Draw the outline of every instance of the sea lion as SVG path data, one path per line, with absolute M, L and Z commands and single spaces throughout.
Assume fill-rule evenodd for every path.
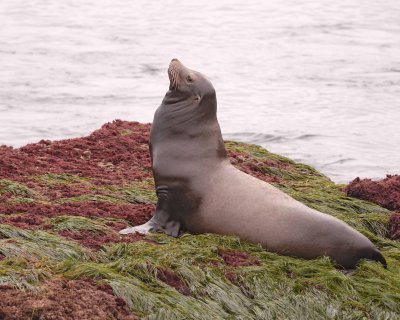
M 327 256 L 336 262 L 339 266 L 347 269 L 354 268 L 361 258 L 379 261 L 386 266 L 385 259 L 369 239 L 342 221 L 329 215 L 316 211 L 297 201 L 273 186 L 238 170 L 228 160 L 216 114 L 217 108 L 216 92 L 210 81 L 201 73 L 188 69 L 176 59 L 172 59 L 168 69 L 170 85 L 160 107 L 156 110 L 150 134 L 150 149 L 152 165 L 158 200 L 154 217 L 145 224 L 120 230 L 121 234 L 161 231 L 176 238 L 183 230 L 195 233 L 212 233 L 238 236 L 244 240 L 260 244 L 269 251 L 292 256 L 309 259 Z

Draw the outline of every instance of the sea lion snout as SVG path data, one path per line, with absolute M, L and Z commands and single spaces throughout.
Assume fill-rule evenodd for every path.
M 168 74 L 170 81 L 170 86 L 171 88 L 176 90 L 179 88 L 180 80 L 179 74 L 183 66 L 179 60 L 175 58 L 173 58 L 170 63 L 169 66 L 168 70 Z
M 169 69 L 168 70 L 175 68 L 178 68 L 183 66 L 183 65 L 177 58 L 173 58 L 170 63 L 169 65 Z

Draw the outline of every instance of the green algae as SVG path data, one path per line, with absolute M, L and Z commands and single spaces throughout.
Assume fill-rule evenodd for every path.
M 6 258 L 0 261 L 0 285 L 9 285 L 17 288 L 21 290 L 30 290 L 34 291 L 39 290 L 41 283 L 46 280 L 51 278 L 51 274 L 46 266 L 38 264 L 30 263 L 25 259 L 20 257 L 12 258 Z
M 328 258 L 305 260 L 282 256 L 267 252 L 259 246 L 242 242 L 237 238 L 207 234 L 201 235 L 186 235 L 177 239 L 160 234 L 148 236 L 159 244 L 141 242 L 126 244 L 117 244 L 106 247 L 102 263 L 80 262 L 65 264 L 63 271 L 64 276 L 73 278 L 92 277 L 98 281 L 104 281 L 110 284 L 117 295 L 126 300 L 135 313 L 149 319 L 164 317 L 168 319 L 291 319 L 300 318 L 319 319 L 354 319 L 359 317 L 396 319 L 400 312 L 400 267 L 389 253 L 389 269 L 385 270 L 380 264 L 364 261 L 350 277 L 334 267 Z M 240 250 L 249 253 L 261 262 L 260 266 L 232 267 L 224 265 L 217 252 L 219 248 Z M 158 280 L 156 271 L 165 268 L 174 272 L 190 289 L 191 295 L 185 296 Z M 235 273 L 240 280 L 231 283 L 226 273 Z M 175 308 L 177 304 L 184 308 Z M 204 306 L 213 306 L 210 310 Z
M 155 203 L 157 202 L 157 198 L 155 193 L 154 190 L 148 190 L 140 189 L 131 188 L 127 189 L 124 189 L 123 191 L 125 195 L 124 198 L 125 199 L 130 203 L 139 203 L 137 204 L 143 203 L 141 204 Z
M 19 204 L 36 203 L 43 203 L 43 201 L 38 200 L 30 198 L 20 197 L 16 197 L 7 201 L 8 204 Z
M 6 257 L 22 257 L 31 260 L 49 260 L 57 262 L 63 261 L 66 259 L 75 259 L 86 260 L 92 256 L 89 251 L 83 248 L 77 243 L 67 240 L 60 236 L 39 230 L 25 230 L 8 225 L 0 224 L 0 254 Z
M 117 204 L 129 203 L 126 199 L 122 198 L 117 195 L 113 195 L 93 194 L 86 194 L 84 195 L 67 198 L 62 198 L 55 200 L 55 203 L 60 204 L 68 203 L 83 202 L 89 201 L 94 202 L 106 202 L 110 203 Z
M 59 174 L 53 173 L 46 173 L 46 174 L 35 176 L 32 177 L 33 180 L 37 181 L 49 186 L 52 186 L 60 184 L 85 183 L 90 183 L 90 178 L 84 177 L 83 177 L 76 175 L 64 173 Z
M 151 203 L 156 203 L 157 201 L 153 179 L 146 179 L 142 181 L 132 181 L 131 183 L 119 186 L 112 185 L 114 186 L 98 187 L 94 189 L 99 192 L 111 194 L 128 203 L 142 203 L 146 204 Z
M 44 281 L 55 276 L 54 270 L 58 264 L 72 259 L 76 261 L 85 261 L 95 259 L 96 255 L 78 244 L 56 235 L 39 230 L 25 230 L 7 225 L 0 224 L 0 285 L 10 285 L 23 290 L 39 290 Z
M 72 232 L 78 232 L 83 230 L 88 231 L 94 234 L 106 234 L 114 231 L 113 230 L 100 222 L 89 218 L 78 216 L 59 216 L 52 219 L 48 222 L 52 225 L 52 229 L 56 231 L 66 230 Z
M 155 204 L 157 200 L 156 194 L 154 188 L 154 182 L 149 179 L 141 181 L 133 181 L 128 184 L 121 185 L 101 186 L 97 186 L 91 185 L 92 194 L 88 194 L 67 198 L 61 198 L 54 201 L 57 203 L 65 203 L 89 201 L 100 202 L 106 202 L 116 204 Z
M 135 133 L 135 132 L 129 129 L 125 129 L 123 130 L 122 130 L 119 132 L 121 136 L 127 136 L 132 134 Z
M 120 218 L 106 217 L 96 217 L 91 219 L 95 219 L 95 221 L 97 221 L 103 224 L 107 225 L 107 223 L 122 223 L 127 225 L 129 224 L 127 220 L 125 219 Z
M 26 186 L 24 184 L 9 180 L 3 179 L 4 180 L 0 180 L 0 195 L 3 194 L 7 194 L 14 198 L 18 197 L 24 199 L 31 199 L 36 197 L 37 196 L 36 192 L 32 190 Z
M 116 295 L 124 299 L 134 313 L 145 319 L 400 319 L 400 243 L 386 238 L 387 228 L 390 212 L 372 203 L 347 197 L 336 184 L 310 166 L 299 164 L 287 158 L 273 154 L 258 146 L 232 142 L 226 142 L 227 150 L 240 155 L 244 160 L 243 164 L 253 164 L 264 174 L 277 179 L 274 185 L 298 200 L 315 209 L 337 217 L 345 221 L 368 237 L 380 248 L 388 263 L 388 268 L 384 269 L 379 263 L 363 261 L 354 272 L 346 273 L 338 270 L 328 258 L 306 260 L 283 256 L 266 251 L 259 246 L 242 241 L 235 237 L 221 236 L 208 234 L 196 235 L 185 234 L 178 238 L 169 237 L 163 234 L 151 234 L 146 236 L 146 241 L 105 245 L 101 250 L 90 250 L 52 233 L 61 230 L 76 232 L 83 230 L 96 234 L 105 234 L 112 229 L 106 226 L 106 221 L 125 222 L 125 220 L 108 218 L 90 219 L 83 217 L 64 216 L 49 219 L 49 232 L 24 230 L 6 225 L 0 225 L 0 284 L 10 284 L 22 289 L 34 290 L 47 279 L 56 277 L 79 278 L 91 278 L 100 283 L 109 283 Z M 124 204 L 133 203 L 156 203 L 156 197 L 152 179 L 122 185 L 108 186 L 89 185 L 94 194 L 70 198 L 58 199 L 56 203 L 91 201 L 101 201 Z M 220 250 L 234 250 L 246 253 L 260 262 L 256 265 L 237 267 L 226 264 L 219 254 Z M 34 179 L 52 186 L 74 183 L 90 183 L 90 179 L 66 174 L 46 174 Z M 0 192 L 16 199 L 35 199 L 36 194 L 9 183 L 0 184 Z M 183 294 L 171 285 L 160 280 L 159 270 L 169 270 L 188 290 L 188 294 Z

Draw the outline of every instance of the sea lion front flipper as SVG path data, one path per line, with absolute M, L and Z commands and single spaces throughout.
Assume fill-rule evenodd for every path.
M 177 220 L 173 218 L 171 211 L 170 198 L 167 186 L 161 186 L 156 189 L 158 200 L 155 213 L 153 217 L 149 221 L 144 224 L 132 227 L 125 228 L 118 233 L 122 234 L 126 234 L 137 233 L 146 234 L 152 232 L 163 232 L 169 235 L 174 237 L 178 237 L 181 232 L 181 223 Z
M 170 220 L 166 225 L 164 230 L 166 234 L 174 237 L 178 237 L 180 235 L 181 231 L 181 223 L 178 221 Z
M 167 221 L 165 212 L 165 204 L 163 204 L 166 200 L 167 194 L 159 196 L 158 187 L 156 191 L 158 199 L 156 210 L 154 216 L 148 221 L 144 224 L 132 227 L 128 227 L 118 232 L 121 234 L 129 234 L 136 233 L 145 234 L 153 232 L 165 232 L 165 228 L 164 226 Z
M 154 217 L 153 217 L 160 227 L 162 231 L 169 235 L 174 237 L 178 237 L 181 231 L 181 225 L 180 221 L 174 218 L 173 206 L 171 206 L 172 196 L 171 192 L 167 186 L 159 186 L 156 188 L 156 192 L 158 199 L 156 210 Z
M 123 235 L 135 233 L 146 234 L 152 232 L 159 232 L 160 228 L 154 217 L 148 221 L 144 224 L 132 227 L 129 227 L 119 231 L 119 233 Z

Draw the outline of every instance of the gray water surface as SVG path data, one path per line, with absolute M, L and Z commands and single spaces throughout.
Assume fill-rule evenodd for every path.
M 400 1 L 313 0 L 263 1 L 212 1 L 76 0 L 62 1 L 40 0 L 1 0 L 0 5 L 0 144 L 19 146 L 42 139 L 59 139 L 86 135 L 106 122 L 118 119 L 150 122 L 168 87 L 167 67 L 170 59 L 176 57 L 189 67 L 208 75 L 217 90 L 219 120 L 225 138 L 257 143 L 271 150 L 316 167 L 337 182 L 346 182 L 358 176 L 378 178 L 388 173 L 400 173 Z

